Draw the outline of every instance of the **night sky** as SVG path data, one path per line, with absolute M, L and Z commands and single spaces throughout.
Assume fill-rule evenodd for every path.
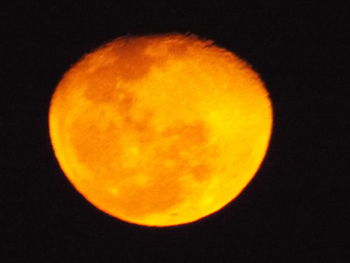
M 0 8 L 1 22 L 1 113 L 0 118 L 1 146 L 1 162 L 0 171 L 1 199 L 0 262 L 250 262 L 346 262 L 350 261 L 348 227 L 350 220 L 348 191 L 349 185 L 349 146 L 348 141 L 349 117 L 345 108 L 349 98 L 349 58 L 350 32 L 346 18 L 350 12 L 345 6 L 308 1 L 300 3 L 263 1 L 259 5 L 240 1 L 178 1 L 174 3 L 163 1 L 94 1 L 48 1 L 9 1 Z M 149 228 L 126 223 L 109 216 L 96 209 L 77 192 L 64 176 L 52 151 L 48 131 L 48 110 L 51 95 L 65 71 L 83 55 L 106 42 L 123 35 L 137 35 L 168 32 L 191 33 L 211 40 L 248 61 L 264 80 L 271 97 L 274 109 L 274 126 L 269 150 L 260 170 L 248 186 L 235 200 L 220 211 L 195 223 L 169 228 Z

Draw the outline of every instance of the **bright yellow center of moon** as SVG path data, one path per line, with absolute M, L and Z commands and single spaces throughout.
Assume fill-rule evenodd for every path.
M 67 72 L 57 87 L 52 98 L 49 114 L 50 135 L 55 154 L 66 176 L 79 192 L 96 207 L 108 214 L 125 221 L 146 226 L 169 226 L 193 222 L 219 210 L 237 196 L 254 176 L 265 155 L 271 134 L 272 120 L 272 109 L 268 94 L 257 73 L 234 54 L 207 41 L 192 36 L 176 34 L 129 37 L 116 39 L 84 57 Z

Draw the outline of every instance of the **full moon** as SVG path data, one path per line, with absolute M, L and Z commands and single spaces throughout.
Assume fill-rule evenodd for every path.
M 54 153 L 65 175 L 78 192 L 94 206 L 100 210 L 123 221 L 139 225 L 160 227 L 184 224 L 196 221 L 221 209 L 239 195 L 255 175 L 263 160 L 270 142 L 273 114 L 269 95 L 262 80 L 250 65 L 231 52 L 195 35 L 165 34 L 121 37 L 103 45 L 81 59 L 67 71 L 57 86 L 51 99 L 49 114 L 49 131 Z

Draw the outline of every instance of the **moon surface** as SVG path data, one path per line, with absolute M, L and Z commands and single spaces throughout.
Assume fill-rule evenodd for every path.
M 233 200 L 247 185 L 257 171 L 266 153 L 271 135 L 272 121 L 272 108 L 268 93 L 260 77 L 248 64 L 231 52 L 216 45 L 211 40 L 204 40 L 194 35 L 165 34 L 117 38 L 86 55 L 66 72 L 56 88 L 52 97 L 49 112 L 49 132 L 55 155 L 64 173 L 78 192 L 97 208 L 121 220 L 139 225 L 163 227 L 194 222 L 217 211 Z

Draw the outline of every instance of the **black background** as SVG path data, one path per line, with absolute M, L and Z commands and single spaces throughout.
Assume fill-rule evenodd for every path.
M 349 241 L 347 227 L 349 220 L 347 193 L 349 186 L 347 166 L 349 117 L 346 111 L 349 85 L 349 31 L 346 32 L 348 8 L 335 4 L 308 1 L 290 2 L 263 1 L 259 4 L 230 1 L 195 2 L 145 1 L 136 2 L 128 1 L 71 1 L 70 5 L 63 1 L 13 1 L 3 5 L 0 12 L 2 29 L 1 42 L 1 182 L 1 246 L 0 262 L 248 262 L 347 262 Z M 83 55 L 109 40 L 126 34 L 135 35 L 168 32 L 193 33 L 212 40 L 247 60 L 261 75 L 271 95 L 274 108 L 274 126 L 271 144 L 264 162 L 256 177 L 234 202 L 215 214 L 195 223 L 169 228 L 148 228 L 121 222 L 97 210 L 80 196 L 64 177 L 52 152 L 48 132 L 47 116 L 50 98 L 63 73 Z

